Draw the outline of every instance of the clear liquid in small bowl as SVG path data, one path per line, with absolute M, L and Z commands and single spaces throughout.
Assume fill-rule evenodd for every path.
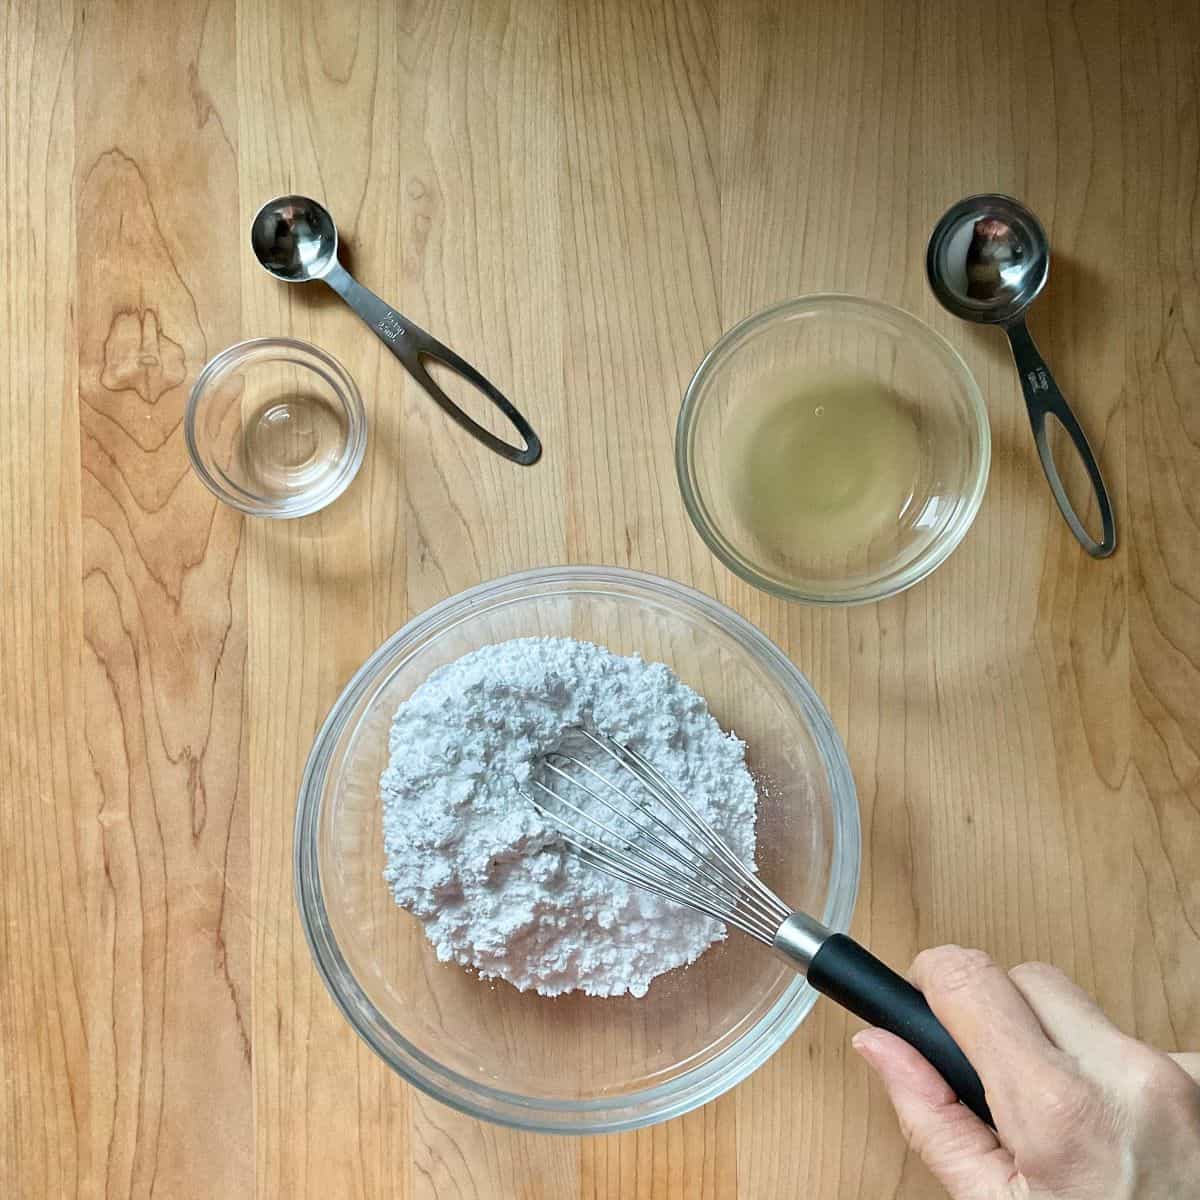
M 327 480 L 337 473 L 348 435 L 345 415 L 329 398 L 316 392 L 295 391 L 258 403 L 251 403 L 243 419 L 241 450 L 245 475 L 250 484 L 265 497 L 293 496 L 320 489 Z

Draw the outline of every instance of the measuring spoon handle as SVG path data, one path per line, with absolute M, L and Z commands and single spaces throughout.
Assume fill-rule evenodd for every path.
M 526 419 L 492 383 L 462 357 L 393 309 L 371 291 L 358 283 L 340 263 L 336 263 L 322 278 L 376 334 L 429 396 L 458 424 L 499 455 L 520 465 L 532 465 L 542 453 L 541 441 Z M 427 359 L 439 362 L 460 376 L 489 399 L 510 422 L 524 443 L 523 447 L 512 446 L 479 424 L 451 399 L 431 377 L 425 365 Z
M 1039 457 L 1056 503 L 1072 532 L 1088 554 L 1095 558 L 1106 558 L 1116 549 L 1115 521 L 1110 499 L 1097 462 L 1079 422 L 1062 394 L 1023 320 L 1006 327 L 1014 360 L 1018 371 Z M 1050 447 L 1046 422 L 1047 415 L 1055 417 L 1067 432 L 1085 467 L 1098 504 L 1102 528 L 1102 538 L 1098 542 L 1086 529 L 1067 495 Z

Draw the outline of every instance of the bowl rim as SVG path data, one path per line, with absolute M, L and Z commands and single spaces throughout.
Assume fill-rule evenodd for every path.
M 799 975 L 765 1014 L 708 1062 L 689 1068 L 665 1082 L 619 1098 L 568 1101 L 531 1098 L 483 1084 L 442 1065 L 401 1036 L 378 1011 L 352 973 L 334 935 L 324 900 L 318 846 L 320 816 L 331 762 L 349 724 L 372 689 L 379 690 L 381 669 L 395 658 L 394 671 L 429 639 L 490 600 L 497 604 L 564 592 L 644 594 L 679 604 L 727 634 L 779 680 L 799 702 L 827 776 L 834 838 L 823 920 L 835 933 L 848 930 L 856 901 L 861 860 L 861 831 L 857 796 L 844 746 L 828 713 L 809 681 L 769 638 L 738 613 L 696 589 L 647 573 L 608 566 L 556 566 L 522 571 L 481 583 L 443 600 L 407 622 L 368 657 L 339 695 L 317 734 L 305 766 L 297 802 L 293 855 L 296 901 L 314 962 L 333 1000 L 358 1035 L 399 1075 L 428 1095 L 467 1115 L 527 1131 L 576 1135 L 635 1129 L 664 1121 L 703 1105 L 739 1083 L 777 1050 L 799 1026 L 816 1002 L 816 993 Z
M 367 417 L 361 394 L 353 378 L 340 361 L 317 345 L 297 338 L 276 336 L 247 339 L 234 343 L 215 354 L 206 362 L 190 391 L 184 417 L 185 446 L 194 471 L 207 488 L 224 503 L 245 514 L 276 519 L 293 519 L 312 514 L 328 506 L 342 494 L 357 475 L 364 458 L 367 438 Z M 300 498 L 279 502 L 264 501 L 248 492 L 243 495 L 229 489 L 213 473 L 199 447 L 196 430 L 199 409 L 211 387 L 231 370 L 241 365 L 264 359 L 268 351 L 292 351 L 314 360 L 299 363 L 323 379 L 339 398 L 347 417 L 347 437 L 335 475 L 318 491 Z
M 991 435 L 987 411 L 979 385 L 963 357 L 947 339 L 916 315 L 884 301 L 845 292 L 818 292 L 785 299 L 748 315 L 728 330 L 708 349 L 685 389 L 676 424 L 675 461 L 677 480 L 690 521 L 712 553 L 733 573 L 756 588 L 778 597 L 820 606 L 860 605 L 886 599 L 918 584 L 942 564 L 959 545 L 976 518 L 986 490 L 991 460 Z M 951 523 L 926 549 L 901 570 L 875 576 L 855 586 L 813 591 L 764 576 L 737 553 L 710 517 L 692 473 L 692 453 L 697 415 L 701 411 L 704 388 L 715 369 L 755 335 L 788 316 L 830 309 L 852 318 L 870 313 L 902 326 L 937 354 L 964 385 L 968 414 L 977 439 L 979 465 Z

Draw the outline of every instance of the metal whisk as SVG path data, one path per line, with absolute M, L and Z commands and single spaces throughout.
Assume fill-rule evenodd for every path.
M 636 750 L 583 726 L 572 730 L 619 768 L 616 781 L 566 750 L 544 755 L 524 797 L 559 831 L 570 852 L 599 870 L 731 925 L 769 947 L 805 976 L 814 988 L 872 1024 L 889 1030 L 915 1047 L 937 1068 L 964 1104 L 989 1124 L 993 1123 L 980 1079 L 968 1060 L 932 1012 L 921 993 L 855 941 L 784 903 L 738 856 L 665 776 Z

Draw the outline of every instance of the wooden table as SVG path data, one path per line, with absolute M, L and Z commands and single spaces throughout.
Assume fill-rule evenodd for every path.
M 896 964 L 944 940 L 985 946 L 1004 963 L 1041 957 L 1074 974 L 1125 1028 L 1166 1048 L 1200 1045 L 1200 10 L 1192 0 L 979 4 L 964 0 L 427 3 L 195 0 L 12 1 L 4 8 L 0 519 L 2 955 L 0 974 L 0 1192 L 2 1196 L 640 1198 L 928 1197 L 940 1193 L 902 1143 L 885 1097 L 847 1046 L 855 1023 L 826 1003 L 764 1068 L 713 1105 L 657 1129 L 585 1142 L 511 1133 L 456 1115 L 400 1082 L 353 1036 L 315 975 L 292 900 L 292 809 L 311 734 L 355 667 L 385 636 L 432 603 L 480 580 L 539 564 L 603 561 L 688 581 L 736 608 L 778 642 L 813 680 L 847 743 L 860 792 L 865 852 L 855 931 Z M 822 611 L 765 598 L 719 568 L 688 524 L 672 473 L 673 420 L 689 373 L 724 328 L 771 300 L 826 288 L 862 292 L 908 308 L 945 333 L 967 358 L 986 393 L 995 441 L 990 487 L 974 530 L 937 575 L 899 599 L 850 611 Z M 181 419 L 188 389 L 206 358 L 239 337 L 292 333 L 333 350 L 361 383 L 373 430 L 364 470 L 340 504 L 301 523 L 252 522 L 217 504 L 187 467 Z M 1057 251 L 1052 282 L 1031 323 L 1105 464 L 1124 539 L 1113 561 L 1087 560 L 1052 509 L 1001 336 L 956 324 L 937 310 L 922 275 L 931 222 L 956 196 L 981 189 L 1015 192 L 1044 217 Z M 535 421 L 548 449 L 536 470 L 514 469 L 458 433 L 332 298 L 275 284 L 252 261 L 245 231 L 262 199 L 293 188 L 323 197 L 339 220 L 361 278 L 498 379 Z

